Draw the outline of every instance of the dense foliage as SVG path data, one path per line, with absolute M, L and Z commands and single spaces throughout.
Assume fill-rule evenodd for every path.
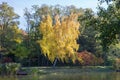
M 101 65 L 103 63 L 103 59 L 101 58 L 97 58 L 96 56 L 89 52 L 86 51 L 80 52 L 78 54 L 78 61 L 80 57 L 81 60 L 79 61 L 81 65 L 88 66 L 92 66 L 95 65 L 93 66 L 97 65 Z
M 13 75 L 17 74 L 17 73 L 20 69 L 21 65 L 18 63 L 7 63 L 3 64 L 0 64 L 0 74 L 3 75 Z
M 120 46 L 119 48 L 120 42 L 120 1 L 118 0 L 99 0 L 101 4 L 98 6 L 98 10 L 97 13 L 88 8 L 84 9 L 80 8 L 76 8 L 74 5 L 64 7 L 59 5 L 52 6 L 44 5 L 41 6 L 35 5 L 32 6 L 31 9 L 25 8 L 24 11 L 24 15 L 27 25 L 25 26 L 27 26 L 26 30 L 19 29 L 18 25 L 20 24 L 18 20 L 19 16 L 15 13 L 13 7 L 9 6 L 8 4 L 4 2 L 0 4 L 0 57 L 1 55 L 0 62 L 3 63 L 14 62 L 18 62 L 22 63 L 23 66 L 47 66 L 53 64 L 50 62 L 54 62 L 57 58 L 61 64 L 62 65 L 73 60 L 74 63 L 77 57 L 80 62 L 84 61 L 83 62 L 83 65 L 94 65 L 98 64 L 100 65 L 103 61 L 107 65 L 111 65 L 113 64 L 115 60 L 120 58 Z M 106 9 L 102 7 L 100 5 L 105 2 L 109 3 Z M 85 50 L 89 52 L 78 53 Z
M 71 15 L 67 17 L 60 21 L 57 15 L 55 18 L 55 22 L 57 23 L 53 24 L 52 25 L 52 20 L 50 16 L 49 15 L 47 16 L 41 21 L 40 26 L 40 31 L 42 35 L 42 39 L 39 42 L 42 49 L 42 51 L 46 57 L 47 56 L 52 62 L 56 59 L 54 58 L 57 58 L 63 61 L 66 60 L 68 59 L 66 58 L 72 58 L 72 60 L 76 60 L 73 58 L 75 58 L 76 52 L 78 48 L 78 43 L 77 45 L 76 39 L 78 38 L 79 32 L 79 23 L 77 21 L 77 16 L 75 14 L 71 14 Z

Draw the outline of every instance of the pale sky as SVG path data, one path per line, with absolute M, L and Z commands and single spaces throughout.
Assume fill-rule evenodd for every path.
M 15 11 L 20 17 L 19 22 L 20 20 L 20 24 L 19 27 L 25 29 L 26 24 L 25 20 L 23 16 L 25 7 L 28 7 L 26 8 L 30 9 L 32 5 L 37 5 L 41 6 L 42 4 L 46 4 L 50 6 L 50 5 L 54 5 L 53 6 L 58 4 L 64 6 L 74 5 L 75 6 L 78 8 L 81 8 L 79 7 L 84 8 L 90 8 L 94 11 L 96 12 L 98 10 L 96 8 L 98 4 L 98 0 L 0 0 L 0 4 L 3 2 L 7 2 L 8 4 L 9 5 L 13 7 Z M 105 7 L 108 5 L 104 4 L 102 5 Z

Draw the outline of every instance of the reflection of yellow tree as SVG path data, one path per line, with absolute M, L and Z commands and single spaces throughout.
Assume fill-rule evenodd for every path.
M 78 38 L 79 34 L 79 23 L 77 21 L 77 15 L 73 14 L 72 14 L 69 16 L 65 17 L 60 21 L 58 16 L 55 17 L 55 24 L 51 24 L 53 23 L 51 17 L 49 15 L 47 16 L 41 21 L 39 29 L 43 37 L 41 38 L 43 39 L 38 41 L 42 49 L 43 54 L 48 57 L 51 62 L 52 62 L 56 59 L 55 58 L 59 59 L 63 61 L 65 61 L 63 60 L 67 61 L 69 57 L 70 58 L 74 61 L 76 56 L 76 52 L 78 48 L 78 43 L 77 45 L 76 39 Z

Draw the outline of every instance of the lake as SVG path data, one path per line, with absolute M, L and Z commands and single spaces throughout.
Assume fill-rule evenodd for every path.
M 61 72 L 59 73 L 55 73 L 41 74 L 42 75 L 38 74 L 40 75 L 36 74 L 32 75 L 20 76 L 13 76 L 15 77 L 12 76 L 8 76 L 10 77 L 6 76 L 2 76 L 1 75 L 0 80 L 120 80 L 120 72 L 82 72 L 78 73 L 74 72 L 68 73 Z

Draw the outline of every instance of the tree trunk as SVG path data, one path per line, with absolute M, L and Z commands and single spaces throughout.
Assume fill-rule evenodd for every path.
M 107 64 L 107 51 L 104 51 L 104 57 L 103 55 L 104 62 L 104 66 L 108 65 Z
M 106 46 L 103 46 L 103 53 L 104 65 L 105 67 L 107 64 L 107 58 L 108 58 L 107 54 L 108 50 L 108 46 L 104 45 Z
M 57 58 L 56 57 L 53 64 L 53 68 L 55 68 L 57 62 Z

